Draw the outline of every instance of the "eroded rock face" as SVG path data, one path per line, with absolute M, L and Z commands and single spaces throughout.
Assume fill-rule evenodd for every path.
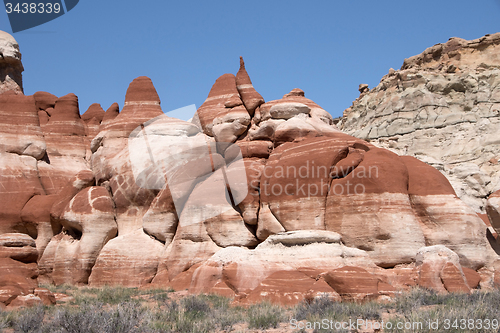
M 486 211 L 491 225 L 497 234 L 500 234 L 500 191 L 497 191 L 492 194 L 489 197 L 487 201 L 486 207 Z
M 422 54 L 406 59 L 401 69 L 397 71 L 391 70 L 381 81 L 379 85 L 368 92 L 363 92 L 350 108 L 344 111 L 344 116 L 339 126 L 345 132 L 359 138 L 369 140 L 372 144 L 389 149 L 401 155 L 413 156 L 437 168 L 448 178 L 459 197 L 477 212 L 484 212 L 487 196 L 500 188 L 500 166 L 498 162 L 500 154 L 497 134 L 500 129 L 500 32 L 470 41 L 454 38 L 443 44 L 438 44 L 426 50 Z
M 2 141 L 0 144 L 0 151 L 4 152 L 33 157 L 35 159 L 39 160 L 46 154 L 46 141 L 40 127 L 40 123 L 38 117 L 38 111 L 33 96 L 17 95 L 10 91 L 0 95 L 0 122 L 2 125 L 0 132 L 2 136 Z
M 91 139 L 95 137 L 99 133 L 100 129 L 100 125 L 103 120 L 105 113 L 100 104 L 94 102 L 85 113 L 81 115 L 81 119 L 85 122 L 86 128 L 86 132 L 87 136 Z
M 225 74 L 218 79 L 191 123 L 168 117 L 161 111 L 160 100 L 150 79 L 145 77 L 136 78 L 128 88 L 122 113 L 114 103 L 106 112 L 96 103 L 80 117 L 76 95 L 70 94 L 59 98 L 46 92 L 38 92 L 32 97 L 6 93 L 0 95 L 0 107 L 8 111 L 0 121 L 11 126 L 3 131 L 6 140 L 0 148 L 0 201 L 8 203 L 0 208 L 0 265 L 9 274 L 0 276 L 0 302 L 14 306 L 51 301 L 45 290 L 36 290 L 37 282 L 60 284 L 148 286 L 188 289 L 190 293 L 215 293 L 236 298 L 238 304 L 248 304 L 263 300 L 288 305 L 326 295 L 334 300 L 387 299 L 397 290 L 419 285 L 443 292 L 465 291 L 495 283 L 498 245 L 492 233 L 499 226 L 496 193 L 489 198 L 490 231 L 474 211 L 458 198 L 452 186 L 439 171 L 414 157 L 404 156 L 339 131 L 328 113 L 296 89 L 277 100 L 266 103 L 253 87 L 242 60 L 237 75 Z M 359 91 L 368 98 L 372 93 L 363 85 Z M 15 125 L 23 122 L 31 131 Z M 10 115 L 20 110 L 16 120 Z
M 38 271 L 36 262 L 38 255 L 35 245 L 35 240 L 26 234 L 18 233 L 7 233 L 0 235 L 0 269 L 2 273 L 0 275 L 0 305 L 12 307 L 25 306 L 30 306 L 40 304 L 52 305 L 55 304 L 55 299 L 50 291 L 42 288 L 37 288 L 37 284 Z
M 100 252 L 89 279 L 89 284 L 94 286 L 111 285 L 121 285 L 129 287 L 135 287 L 144 286 L 150 283 L 156 274 L 158 265 L 158 261 L 163 248 L 162 244 L 148 236 L 142 230 L 138 229 L 137 230 L 115 238 L 108 242 L 104 248 Z
M 4 31 L 0 31 L 0 94 L 9 91 L 13 92 L 16 94 L 23 94 L 22 73 L 24 70 L 21 60 L 21 55 L 18 44 L 14 37 Z
M 329 136 L 340 132 L 334 124 L 331 115 L 311 100 L 306 98 L 304 92 L 299 89 L 294 89 L 289 93 L 284 95 L 282 99 L 268 102 L 261 105 L 256 109 L 247 137 L 250 140 L 265 140 L 272 141 L 277 146 L 285 142 L 320 136 Z
M 459 263 L 459 259 L 456 253 L 455 253 L 443 245 L 436 245 L 434 246 L 426 247 L 419 250 L 416 260 L 417 267 L 420 266 L 419 279 L 419 285 L 423 287 L 443 292 L 471 292 L 465 275 Z
M 10 153 L 0 152 L 0 200 L 2 204 L 0 212 L 0 234 L 7 233 L 24 233 L 28 234 L 28 229 L 21 217 L 21 211 L 26 204 L 33 196 L 45 194 L 45 192 L 39 178 L 36 159 L 32 157 Z
M 58 98 L 54 101 L 54 96 L 50 94 L 42 92 L 37 92 L 34 96 L 38 109 L 38 113 L 44 120 L 40 122 L 43 134 L 47 145 L 46 156 L 38 162 L 38 167 L 41 181 L 47 194 L 56 194 L 62 188 L 77 174 L 83 170 L 89 170 L 89 165 L 87 158 L 89 147 L 89 142 L 86 131 L 86 125 L 79 115 L 78 97 L 72 93 Z
M 224 74 L 216 80 L 206 100 L 197 111 L 196 120 L 201 126 L 204 132 L 208 135 L 215 137 L 217 141 L 224 142 L 234 142 L 242 134 L 246 131 L 247 127 L 250 123 L 250 114 L 243 104 L 236 85 L 236 77 L 232 74 Z
M 265 102 L 261 95 L 255 90 L 253 86 L 249 76 L 245 68 L 244 62 L 242 57 L 240 57 L 240 68 L 236 76 L 236 83 L 238 92 L 245 107 L 252 117 L 257 107 Z

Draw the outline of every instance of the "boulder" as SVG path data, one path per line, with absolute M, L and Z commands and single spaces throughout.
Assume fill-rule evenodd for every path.
M 334 124 L 331 115 L 311 100 L 306 98 L 303 91 L 296 88 L 279 100 L 271 101 L 260 105 L 255 114 L 250 128 L 248 132 L 248 138 L 251 140 L 271 140 L 277 146 L 285 142 L 289 142 L 311 137 L 322 136 L 330 136 L 340 132 Z
M 22 72 L 25 71 L 21 61 L 21 55 L 17 41 L 15 40 L 13 36 L 3 31 L 0 31 L 0 54 L 3 54 L 0 58 L 0 94 L 4 93 L 8 91 L 21 95 L 23 94 Z
M 500 190 L 499 190 L 490 195 L 488 198 L 486 206 L 486 211 L 491 225 L 498 235 L 500 232 Z
M 197 293 L 208 292 L 216 285 L 224 283 L 239 296 L 243 298 L 242 302 L 251 303 L 255 301 L 265 299 L 264 294 L 267 290 L 272 300 L 275 296 L 275 301 L 282 300 L 291 304 L 306 297 L 315 297 L 325 292 L 335 299 L 335 293 L 315 280 L 322 274 L 336 267 L 342 267 L 347 265 L 362 266 L 372 271 L 383 270 L 376 267 L 364 251 L 346 247 L 341 244 L 340 236 L 336 233 L 325 231 L 295 231 L 270 236 L 253 250 L 240 247 L 227 247 L 220 250 L 194 270 L 189 290 Z M 288 273 L 297 278 L 297 285 L 283 283 Z M 297 295 L 303 292 L 307 291 L 301 298 Z M 282 282 L 270 282 L 277 279 Z
M 45 111 L 49 110 L 47 114 L 49 117 L 51 116 L 56 103 L 58 97 L 48 92 L 40 91 L 33 93 L 33 95 L 35 102 L 36 106 L 39 111 Z
M 331 288 L 324 280 L 316 280 L 299 271 L 283 271 L 278 271 L 270 275 L 260 283 L 260 285 L 249 293 L 249 294 L 237 303 L 252 304 L 267 301 L 271 303 L 288 306 L 298 305 L 297 304 L 306 300 L 311 300 L 317 297 L 326 296 L 335 301 L 340 301 L 341 299 L 338 293 Z
M 23 263 L 32 263 L 37 261 L 38 255 L 35 240 L 28 235 L 19 233 L 8 233 L 0 235 L 0 258 L 10 258 L 19 261 Z
M 344 300 L 353 300 L 358 301 L 377 298 L 379 294 L 379 279 L 362 268 L 350 266 L 345 266 L 329 271 L 325 276 L 325 280 L 331 288 L 335 290 Z
M 18 297 L 25 295 L 32 294 L 37 286 L 37 281 L 38 271 L 36 263 L 37 262 L 25 263 L 9 258 L 4 257 L 0 259 L 0 270 L 3 272 L 0 276 L 0 302 L 7 306 Z
M 416 264 L 419 271 L 419 276 L 418 285 L 422 287 L 432 289 L 439 292 L 470 292 L 470 288 L 467 282 L 467 279 L 461 267 L 458 255 L 443 245 L 433 245 L 435 246 L 424 247 L 418 251 L 416 258 Z

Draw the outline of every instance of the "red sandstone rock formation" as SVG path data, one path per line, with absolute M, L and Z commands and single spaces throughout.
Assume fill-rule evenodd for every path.
M 115 103 L 105 112 L 95 103 L 80 117 L 77 96 L 70 94 L 60 98 L 41 91 L 32 96 L 19 96 L 12 93 L 0 94 L 0 117 L 2 141 L 0 145 L 0 202 L 5 203 L 0 210 L 0 302 L 12 306 L 50 300 L 50 293 L 36 289 L 37 282 L 101 285 L 154 286 L 187 289 L 192 293 L 216 293 L 236 298 L 241 305 L 264 300 L 284 304 L 292 304 L 324 295 L 336 300 L 385 299 L 397 290 L 419 285 L 443 292 L 464 291 L 500 283 L 496 240 L 485 236 L 487 227 L 477 215 L 458 198 L 446 178 L 434 168 L 411 157 L 400 156 L 338 131 L 328 113 L 295 88 L 281 99 L 266 103 L 255 90 L 242 61 L 237 75 L 225 74 L 218 79 L 191 123 L 164 116 L 155 88 L 148 77 L 139 77 L 129 85 L 122 112 Z M 500 229 L 497 194 L 489 197 L 488 212 L 493 230 Z
M 100 130 L 99 128 L 102 121 L 105 115 L 105 111 L 102 108 L 99 103 L 93 103 L 85 113 L 81 115 L 81 119 L 85 122 L 86 126 L 86 133 L 89 138 L 93 138 L 98 134 Z
M 266 140 L 273 141 L 276 147 L 282 143 L 310 137 L 327 136 L 340 132 L 333 123 L 331 115 L 311 100 L 306 98 L 304 92 L 299 89 L 294 89 L 280 100 L 271 101 L 261 105 L 256 111 L 250 128 L 248 132 L 248 140 Z
M 69 94 L 54 101 L 55 96 L 43 92 L 39 92 L 34 95 L 39 112 L 43 119 L 44 124 L 42 126 L 43 135 L 47 145 L 47 154 L 44 159 L 38 162 L 38 168 L 42 184 L 47 194 L 57 194 L 58 191 L 65 186 L 68 181 L 80 171 L 89 169 L 87 158 L 89 150 L 89 142 L 86 132 L 86 125 L 80 117 L 77 96 L 73 94 Z
M 240 57 L 240 68 L 236 76 L 236 83 L 238 92 L 245 107 L 250 115 L 253 116 L 256 108 L 260 105 L 264 103 L 264 99 L 262 97 L 254 88 L 251 81 L 249 76 L 245 68 L 244 62 L 242 57 Z
M 55 299 L 48 289 L 37 288 L 37 281 L 38 271 L 36 262 L 38 254 L 35 244 L 35 240 L 26 234 L 14 233 L 0 234 L 0 307 L 7 306 L 13 307 L 20 306 L 28 306 L 40 304 L 55 304 Z
M 32 156 L 36 159 L 41 159 L 45 153 L 46 149 L 46 145 L 43 134 L 40 128 L 40 124 L 38 118 L 38 113 L 33 96 L 17 95 L 10 91 L 0 95 L 0 122 L 3 126 L 0 130 L 2 137 L 0 144 L 0 151 L 8 153 L 12 153 L 20 155 Z
M 235 75 L 231 74 L 224 74 L 216 80 L 206 100 L 199 108 L 196 115 L 197 120 L 206 134 L 215 137 L 218 142 L 234 142 L 239 136 L 245 132 L 250 122 L 250 114 L 243 104 L 237 88 Z

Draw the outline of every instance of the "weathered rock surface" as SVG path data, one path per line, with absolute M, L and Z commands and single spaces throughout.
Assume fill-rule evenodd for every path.
M 437 168 L 448 178 L 460 198 L 478 212 L 484 212 L 487 196 L 500 188 L 500 172 L 498 134 L 500 127 L 500 32 L 470 41 L 454 38 L 443 44 L 438 44 L 426 50 L 421 54 L 405 60 L 400 70 L 391 72 L 383 77 L 379 85 L 368 92 L 363 92 L 350 108 L 344 111 L 344 116 L 339 126 L 343 131 L 356 137 L 369 140 L 372 144 L 389 149 L 401 155 L 413 156 Z
M 85 113 L 81 115 L 81 119 L 85 122 L 86 128 L 86 134 L 90 140 L 98 134 L 100 130 L 100 125 L 103 120 L 105 113 L 100 104 L 94 102 Z
M 80 117 L 76 95 L 70 94 L 59 98 L 43 91 L 28 97 L 9 92 L 0 95 L 0 118 L 2 141 L 0 151 L 0 302 L 13 306 L 54 303 L 50 292 L 36 288 L 38 283 L 141 286 L 170 287 L 196 293 L 215 293 L 235 298 L 240 305 L 264 300 L 289 305 L 326 295 L 334 300 L 388 299 L 398 290 L 420 285 L 443 292 L 465 291 L 500 284 L 498 231 L 500 231 L 498 194 L 489 195 L 487 212 L 492 225 L 488 227 L 478 215 L 458 197 L 451 183 L 435 168 L 411 156 L 400 156 L 381 146 L 382 137 L 370 143 L 339 131 L 328 113 L 296 88 L 279 100 L 267 102 L 255 91 L 242 60 L 237 75 L 225 74 L 218 79 L 191 123 L 165 116 L 160 107 L 160 100 L 149 77 L 139 77 L 130 83 L 122 112 L 115 103 L 106 112 L 96 103 Z M 376 89 L 378 98 L 401 98 L 410 113 L 418 109 L 420 89 L 444 110 L 458 107 L 457 100 L 472 100 L 473 107 L 489 102 L 494 107 L 496 68 L 476 64 L 494 61 L 495 36 L 486 38 L 476 46 L 490 56 L 474 55 L 464 41 L 455 51 L 464 53 L 463 67 L 446 45 L 439 55 L 453 66 L 442 72 L 428 56 L 407 61 L 403 70 L 391 73 L 374 91 L 360 85 L 360 97 L 352 109 L 372 99 Z M 472 160 L 471 164 L 459 163 L 452 169 L 481 188 L 489 186 L 486 178 L 465 176 L 473 170 L 487 170 Z M 475 90 L 467 82 L 471 76 L 484 83 Z M 366 123 L 370 126 L 382 117 L 392 117 L 393 113 L 379 115 Z M 443 77 L 456 83 L 437 89 Z M 490 95 L 480 97 L 487 82 Z M 345 117 L 345 123 L 358 124 L 351 118 Z M 389 109 L 400 103 L 391 100 Z
M 46 124 L 42 128 L 47 147 L 47 154 L 46 158 L 38 162 L 38 167 L 41 181 L 47 194 L 57 194 L 58 190 L 65 186 L 74 175 L 83 170 L 89 170 L 89 165 L 86 159 L 89 148 L 89 143 L 86 132 L 86 125 L 80 117 L 78 103 L 78 97 L 72 93 L 57 99 Z M 43 95 L 38 95 L 37 98 L 44 97 Z M 44 105 L 39 103 L 39 107 Z
M 195 122 L 199 122 L 205 134 L 215 137 L 218 142 L 234 142 L 239 136 L 245 132 L 250 122 L 250 114 L 243 104 L 236 85 L 236 77 L 232 74 L 224 74 L 216 80 L 207 98 L 197 111 Z
M 467 267 L 478 269 L 483 266 L 488 255 L 483 251 L 490 248 L 485 237 L 485 224 L 470 207 L 458 198 L 450 184 L 438 170 L 430 167 L 425 163 L 409 156 L 401 156 L 409 174 L 408 192 L 412 206 L 422 227 L 427 246 L 443 244 L 459 255 L 461 264 Z M 492 251 L 489 256 L 494 257 Z
M 35 195 L 40 195 L 45 193 L 39 178 L 36 159 L 30 156 L 21 155 L 10 153 L 0 152 L 0 200 L 1 204 L 0 217 L 0 234 L 7 233 L 28 233 L 27 227 L 21 218 L 21 212 L 26 203 Z
M 325 281 L 345 299 L 358 301 L 368 299 L 373 299 L 378 297 L 381 291 L 382 292 L 396 291 L 392 286 L 385 284 L 378 278 L 364 269 L 359 267 L 345 266 L 328 272 L 325 277 Z
M 35 245 L 35 240 L 26 234 L 16 233 L 0 234 L 0 304 L 11 307 L 28 306 L 39 304 L 55 304 L 55 300 L 51 292 L 45 289 L 37 288 L 37 283 L 38 271 L 36 262 L 38 255 Z
M 5 258 L 9 258 L 25 263 L 31 263 L 36 262 L 38 257 L 38 253 L 36 249 L 36 244 L 33 238 L 32 239 L 29 235 L 17 233 L 8 233 L 0 235 L 0 257 Z
M 466 277 L 461 268 L 457 254 L 452 251 L 443 245 L 435 245 L 420 249 L 417 255 L 416 260 L 417 267 L 420 266 L 419 279 L 419 285 L 423 287 L 443 292 L 447 291 L 452 292 L 471 292 Z
M 249 76 L 245 68 L 244 62 L 242 57 L 240 57 L 240 68 L 236 76 L 236 83 L 238 92 L 245 107 L 252 117 L 257 107 L 265 102 L 261 95 L 255 90 L 253 86 Z
M 2 137 L 0 144 L 0 152 L 12 153 L 20 155 L 29 156 L 39 160 L 46 154 L 46 142 L 43 135 L 38 117 L 38 113 L 33 96 L 17 95 L 10 91 L 0 95 L 0 122 L 3 126 L 0 130 Z
M 487 201 L 486 207 L 486 211 L 491 225 L 497 234 L 500 234 L 500 191 L 497 191 L 492 194 L 489 197 Z
M 289 93 L 284 95 L 282 99 L 268 102 L 261 105 L 256 111 L 249 129 L 247 137 L 250 140 L 265 140 L 272 141 L 277 146 L 283 143 L 310 137 L 327 136 L 340 132 L 333 123 L 333 119 L 329 113 L 312 101 L 306 98 L 303 91 L 299 89 L 294 89 Z
M 101 130 L 107 123 L 111 121 L 118 116 L 119 112 L 119 107 L 118 103 L 113 103 L 106 111 L 102 119 L 101 126 L 103 127 L 99 129 Z
M 7 91 L 11 91 L 17 94 L 23 94 L 22 73 L 24 70 L 21 60 L 21 55 L 18 44 L 14 37 L 4 31 L 0 31 L 0 94 L 1 94 Z
M 105 245 L 98 257 L 89 279 L 89 284 L 94 286 L 111 285 L 121 285 L 131 287 L 143 286 L 151 282 L 157 272 L 158 262 L 160 255 L 163 250 L 162 244 L 148 236 L 140 229 L 114 238 Z
M 53 204 L 59 199 L 59 195 L 35 195 L 25 204 L 21 212 L 21 219 L 24 223 L 29 235 L 36 240 L 36 248 L 38 252 L 38 258 L 41 258 L 45 249 L 49 243 L 52 237 L 60 231 L 60 226 L 56 223 L 52 224 L 50 214 Z

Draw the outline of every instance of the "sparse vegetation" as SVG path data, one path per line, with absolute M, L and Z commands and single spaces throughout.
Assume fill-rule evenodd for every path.
M 233 306 L 228 298 L 212 295 L 186 296 L 182 298 L 172 297 L 171 291 L 161 290 L 143 290 L 135 288 L 110 287 L 96 288 L 80 288 L 68 286 L 50 287 L 53 292 L 64 292 L 73 297 L 74 301 L 53 307 L 42 306 L 12 311 L 0 311 L 0 332 L 55 333 L 166 333 L 170 332 L 187 333 L 220 332 L 260 332 L 279 327 L 291 328 L 291 320 L 302 325 L 296 325 L 296 332 L 356 332 L 350 328 L 317 327 L 305 330 L 305 323 L 318 323 L 325 319 L 330 323 L 355 321 L 361 319 L 375 324 L 384 322 L 384 332 L 500 332 L 500 290 L 486 292 L 478 291 L 472 294 L 440 294 L 424 289 L 414 289 L 396 296 L 392 302 L 378 303 L 373 301 L 361 303 L 347 302 L 333 302 L 327 297 L 321 297 L 290 308 L 281 307 L 265 302 L 247 307 Z M 437 328 L 429 328 L 430 323 L 439 323 Z M 420 327 L 408 323 L 421 323 Z M 408 325 L 398 328 L 398 323 Z
M 274 328 L 278 327 L 279 323 L 289 320 L 285 316 L 284 309 L 278 306 L 274 305 L 264 302 L 264 303 L 253 305 L 249 308 L 247 313 L 248 319 L 248 324 L 249 328 L 262 329 Z

